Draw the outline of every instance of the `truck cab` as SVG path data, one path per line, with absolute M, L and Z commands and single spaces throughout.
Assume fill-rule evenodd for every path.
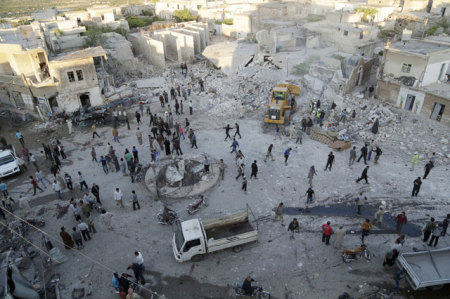
M 199 255 L 204 255 L 207 251 L 206 246 L 206 242 L 205 233 L 198 219 L 194 219 L 190 220 L 176 223 L 176 228 L 172 243 L 173 243 L 173 248 L 175 259 L 179 262 L 187 261 L 191 260 L 194 256 Z

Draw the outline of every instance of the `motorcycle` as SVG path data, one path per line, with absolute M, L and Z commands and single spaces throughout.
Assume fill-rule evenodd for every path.
M 355 249 L 346 249 L 344 250 L 342 255 L 343 259 L 344 262 L 349 263 L 349 262 L 361 259 L 362 256 L 364 256 L 366 260 L 370 261 L 371 259 L 371 253 L 367 250 L 367 246 L 363 243 L 361 246 Z
M 202 206 L 203 206 L 207 207 L 208 205 L 206 198 L 202 195 L 200 195 L 193 203 L 189 204 L 187 208 L 187 212 L 191 215 L 192 215 L 199 211 L 201 207 Z
M 260 299 L 267 298 L 267 299 L 271 298 L 271 296 L 269 292 L 263 290 L 262 286 L 252 286 L 252 287 L 254 290 L 252 295 L 250 296 L 245 294 L 243 289 L 242 288 L 242 284 L 238 283 L 236 283 L 234 287 L 235 294 L 237 297 L 241 297 L 260 298 Z
M 165 221 L 164 217 L 163 212 L 161 209 L 160 211 L 157 215 L 157 219 L 159 223 L 163 225 L 167 225 L 167 224 L 171 225 L 177 221 L 179 220 L 177 213 L 173 211 L 170 211 L 168 212 L 169 216 L 169 220 L 167 221 Z

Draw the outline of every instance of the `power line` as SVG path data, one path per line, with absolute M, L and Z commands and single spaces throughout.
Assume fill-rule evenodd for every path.
M 62 245 L 65 246 L 65 244 L 60 240 L 44 231 L 25 220 L 13 213 L 3 207 L 0 206 L 1 209 L 5 212 L 9 214 L 30 226 L 45 235 Z M 76 250 L 75 252 L 94 263 L 113 273 L 117 272 L 107 266 L 88 256 L 84 254 L 80 251 Z M 130 280 L 126 279 L 131 283 L 133 283 L 137 285 L 141 288 L 149 292 L 153 295 L 158 295 L 157 293 L 145 287 L 141 284 L 137 282 L 133 282 Z M 5 225 L 4 223 L 1 224 Z

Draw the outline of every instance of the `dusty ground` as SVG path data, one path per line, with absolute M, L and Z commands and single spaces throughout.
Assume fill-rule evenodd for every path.
M 208 192 L 209 205 L 194 216 L 207 219 L 243 210 L 248 204 L 258 220 L 259 242 L 245 247 L 241 253 L 226 251 L 208 256 L 199 263 L 176 263 L 171 247 L 172 227 L 159 225 L 155 217 L 163 205 L 153 198 L 142 183 L 131 184 L 129 177 L 124 177 L 119 173 L 104 174 L 100 166 L 91 161 L 90 148 L 95 146 L 98 156 L 107 152 L 107 142 L 112 143 L 119 158 L 127 147 L 137 146 L 142 161 L 149 164 L 148 125 L 141 125 L 145 143 L 139 147 L 135 134 L 134 106 L 128 110 L 132 130 L 119 127 L 120 144 L 112 142 L 111 126 L 97 128 L 101 138 L 92 140 L 89 130 L 76 128 L 74 134 L 68 137 L 66 125 L 53 127 L 51 132 L 44 132 L 31 123 L 22 129 L 29 150 L 38 155 L 40 166 L 51 180 L 48 161 L 40 154 L 40 143 L 58 137 L 66 148 L 68 159 L 63 161 L 63 171 L 71 174 L 75 182 L 77 171 L 82 171 L 89 185 L 96 182 L 100 187 L 100 195 L 106 209 L 113 214 L 114 231 L 108 231 L 94 214 L 97 232 L 79 253 L 75 250 L 66 251 L 58 242 L 60 226 L 70 228 L 75 224 L 72 215 L 68 214 L 57 220 L 55 216 L 55 204 L 67 205 L 70 198 L 81 198 L 83 194 L 75 183 L 76 192 L 63 191 L 64 201 L 57 200 L 53 191 L 48 188 L 34 197 L 26 173 L 7 179 L 12 198 L 26 193 L 33 198 L 33 213 L 43 207 L 46 224 L 43 229 L 56 239 L 53 243 L 70 259 L 66 263 L 52 267 L 53 271 L 61 274 L 63 298 L 69 298 L 72 288 L 81 286 L 90 291 L 93 298 L 117 298 L 111 287 L 112 270 L 124 272 L 133 259 L 133 253 L 137 250 L 143 253 L 149 283 L 145 286 L 168 298 L 232 298 L 233 292 L 229 286 L 251 275 L 276 298 L 336 298 L 345 291 L 358 298 L 369 298 L 379 291 L 391 293 L 394 283 L 392 278 L 396 268 L 382 268 L 383 255 L 394 242 L 397 235 L 389 232 L 370 235 L 366 242 L 374 257 L 371 262 L 363 260 L 349 264 L 342 263 L 341 251 L 321 243 L 320 226 L 329 219 L 335 229 L 340 225 L 356 233 L 345 236 L 343 248 L 351 248 L 359 246 L 359 230 L 363 219 L 356 217 L 317 216 L 298 216 L 302 232 L 293 240 L 289 239 L 287 228 L 271 220 L 271 211 L 281 200 L 288 207 L 304 207 L 308 168 L 314 164 L 319 172 L 313 183 L 317 198 L 316 204 L 321 206 L 336 203 L 346 203 L 355 210 L 353 198 L 343 201 L 344 196 L 364 190 L 370 205 L 377 206 L 382 199 L 387 201 L 393 214 L 405 210 L 410 221 L 422 227 L 431 215 L 441 221 L 448 212 L 447 195 L 450 191 L 447 165 L 437 165 L 424 183 L 417 199 L 410 199 L 413 179 L 422 175 L 426 159 L 421 159 L 414 173 L 409 170 L 410 157 L 397 149 L 395 144 L 379 144 L 384 151 L 378 166 L 369 161 L 369 185 L 354 183 L 364 166 L 361 162 L 348 168 L 348 151 L 335 152 L 336 162 L 331 172 L 323 172 L 329 150 L 327 146 L 305 137 L 302 145 L 297 145 L 286 137 L 275 141 L 273 128 L 263 128 L 262 121 L 263 110 L 248 110 L 243 118 L 239 118 L 234 100 L 230 99 L 223 114 L 217 105 L 210 105 L 211 94 L 200 93 L 196 85 L 193 94 L 194 116 L 184 114 L 174 118 L 184 124 L 184 118 L 188 117 L 197 135 L 198 149 L 191 149 L 187 139 L 181 143 L 184 153 L 207 153 L 217 159 L 223 158 L 228 167 L 224 181 Z M 258 180 L 249 180 L 247 194 L 240 192 L 241 180 L 235 180 L 236 170 L 234 156 L 229 154 L 231 141 L 223 141 L 225 134 L 222 127 L 236 122 L 240 123 L 242 139 L 238 139 L 249 168 L 252 161 L 257 159 L 259 167 Z M 401 283 L 401 296 L 419 298 L 447 298 L 446 292 L 434 293 L 409 292 L 406 282 Z M 191 200 L 167 200 L 183 219 L 192 218 L 185 210 Z M 117 208 L 113 201 L 113 190 L 119 186 L 127 199 L 124 209 Z M 407 237 L 404 251 L 427 248 L 418 237 Z M 135 189 L 140 199 L 141 209 L 134 212 L 128 198 Z M 14 132 L 5 124 L 1 133 L 17 147 L 21 148 L 13 137 Z M 269 143 L 274 143 L 275 161 L 263 161 Z M 283 151 L 289 147 L 293 148 L 288 166 L 283 164 Z M 159 114 L 163 111 L 153 96 L 151 110 Z M 450 246 L 449 237 L 440 239 L 438 247 Z M 299 105 L 307 105 L 311 99 L 302 94 Z M 26 236 L 36 241 L 40 235 L 30 232 Z M 285 223 L 289 223 L 294 216 L 285 215 Z M 179 72 L 174 79 L 180 82 L 184 81 Z M 357 141 L 355 145 L 360 149 L 363 141 Z M 143 117 L 144 124 L 148 124 L 148 117 Z

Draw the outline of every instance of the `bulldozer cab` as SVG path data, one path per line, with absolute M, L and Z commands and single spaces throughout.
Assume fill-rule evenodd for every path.
M 288 89 L 283 87 L 277 87 L 273 89 L 272 94 L 272 100 L 276 102 L 276 104 L 279 104 L 280 100 L 282 102 L 287 100 L 288 96 Z

